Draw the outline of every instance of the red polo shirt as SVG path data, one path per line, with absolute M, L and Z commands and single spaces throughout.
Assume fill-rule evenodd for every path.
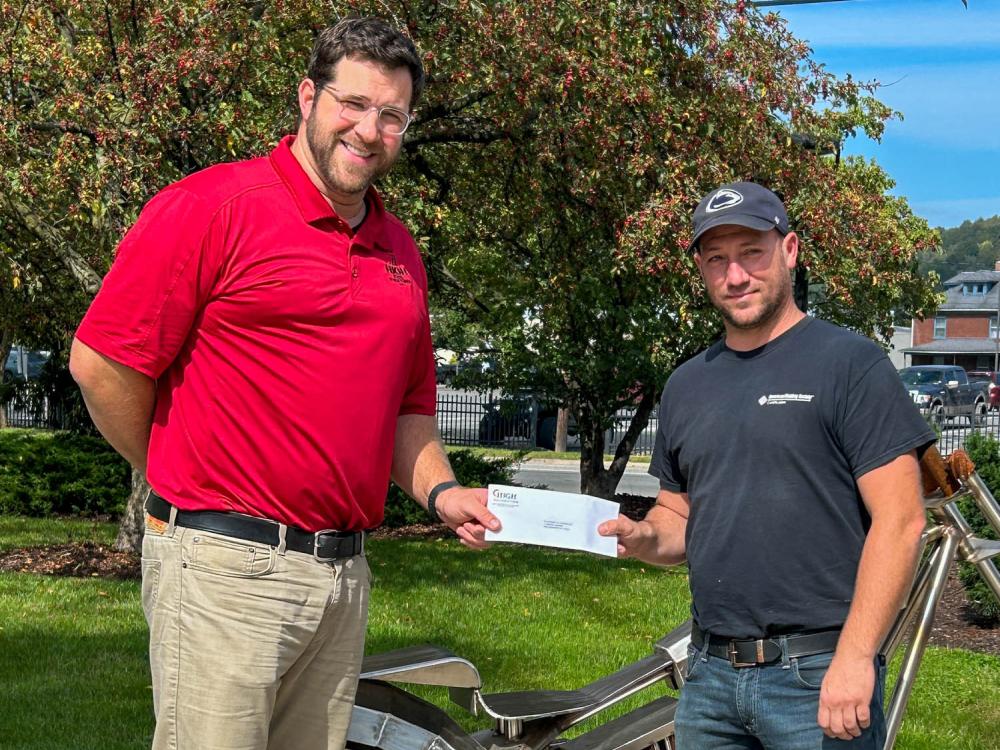
M 225 510 L 265 517 L 310 530 L 371 528 L 382 521 L 398 415 L 435 413 L 435 381 L 426 296 L 426 275 L 416 245 L 404 226 L 385 210 L 375 190 L 368 191 L 368 215 L 356 234 L 335 214 L 294 158 L 288 136 L 268 157 L 212 167 L 165 188 L 150 201 L 120 245 L 116 260 L 76 334 L 81 341 L 108 357 L 157 380 L 157 399 L 149 451 L 148 479 L 157 493 L 185 510 Z

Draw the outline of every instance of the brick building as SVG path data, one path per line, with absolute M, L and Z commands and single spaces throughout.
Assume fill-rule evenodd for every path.
M 913 319 L 911 345 L 903 350 L 908 365 L 935 364 L 951 364 L 960 366 L 967 370 L 1000 370 L 1000 340 L 998 336 L 998 323 L 1000 319 L 1000 260 L 993 271 L 962 272 L 944 282 L 946 301 L 939 307 L 935 316 L 922 321 Z

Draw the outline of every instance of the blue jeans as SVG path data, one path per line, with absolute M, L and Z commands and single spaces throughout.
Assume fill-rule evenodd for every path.
M 830 750 L 849 747 L 853 750 L 883 750 L 886 734 L 883 706 L 885 671 L 883 660 L 879 658 L 876 665 L 876 682 L 871 704 L 871 724 L 859 737 L 845 741 L 825 737 L 817 722 L 820 686 L 834 654 L 829 653 L 797 658 L 786 658 L 774 664 L 757 667 L 733 668 L 728 661 L 710 655 L 691 646 L 688 651 L 687 681 L 682 690 L 676 717 L 676 737 L 678 750 Z

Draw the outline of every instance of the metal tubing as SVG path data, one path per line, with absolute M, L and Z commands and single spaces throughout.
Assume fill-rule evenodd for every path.
M 1000 506 L 980 476 L 976 473 L 972 473 L 965 481 L 968 486 L 973 490 L 973 496 L 977 505 L 989 523 L 997 534 L 1000 535 Z
M 973 530 L 958 508 L 953 502 L 938 509 L 931 509 L 931 514 L 957 531 L 959 535 L 959 548 L 961 560 L 975 564 L 981 576 L 1000 600 L 1000 573 L 991 559 L 980 559 L 975 543 L 975 538 Z M 973 494 L 978 498 L 978 491 Z M 987 496 L 992 500 L 992 495 Z
M 883 643 L 880 652 L 890 661 L 910 629 L 925 598 L 931 571 L 940 555 L 940 546 L 939 541 L 946 531 L 946 527 L 939 525 L 926 527 L 921 538 L 921 546 L 922 554 L 929 549 L 930 551 L 919 564 L 903 605 Z
M 935 547 L 934 551 L 920 564 L 907 600 L 901 610 L 883 642 L 880 652 L 890 661 L 905 638 L 925 601 L 931 572 L 940 552 L 940 547 Z
M 944 536 L 936 553 L 929 586 L 910 645 L 906 652 L 894 692 L 887 713 L 887 737 L 884 750 L 892 750 L 899 731 L 904 713 L 930 633 L 936 608 L 943 592 L 948 572 L 957 550 L 959 542 L 959 534 L 950 528 Z
M 965 482 L 972 491 L 973 499 L 994 531 L 1000 536 L 1000 505 L 982 479 L 977 473 L 972 473 Z M 975 564 L 981 576 L 993 591 L 996 597 L 1000 600 L 1000 572 L 991 558 L 975 559 Z M 967 558 L 972 557 L 973 552 Z
M 661 681 L 667 681 L 670 673 L 665 670 L 662 674 L 652 675 L 643 681 L 635 684 L 631 689 L 615 695 L 613 700 L 605 701 L 590 709 L 580 713 L 568 716 L 568 721 L 560 722 L 563 730 L 567 729 L 580 723 L 605 710 L 609 707 Z

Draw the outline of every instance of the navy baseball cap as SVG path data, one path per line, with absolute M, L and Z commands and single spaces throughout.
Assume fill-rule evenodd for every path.
M 737 182 L 724 185 L 712 191 L 703 198 L 694 212 L 694 235 L 688 246 L 688 251 L 697 251 L 699 239 L 710 229 L 725 225 L 737 225 L 760 231 L 776 229 L 784 236 L 790 231 L 786 210 L 781 200 L 773 191 L 751 182 Z

